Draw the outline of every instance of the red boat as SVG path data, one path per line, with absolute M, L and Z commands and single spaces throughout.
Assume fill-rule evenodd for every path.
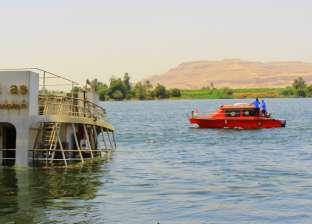
M 252 105 L 244 103 L 240 103 L 238 104 L 228 105 L 224 105 L 220 107 L 217 111 L 211 114 L 207 115 L 199 115 L 193 111 L 192 115 L 189 119 L 191 124 L 197 124 L 201 128 L 227 128 L 248 129 L 271 128 L 280 128 L 286 126 L 286 121 L 284 120 L 275 119 L 271 118 L 270 114 L 262 114 Z

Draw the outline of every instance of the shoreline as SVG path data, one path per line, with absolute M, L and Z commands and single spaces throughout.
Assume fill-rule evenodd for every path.
M 189 98 L 177 97 L 179 98 L 174 98 L 156 99 L 146 99 L 142 100 L 138 99 L 133 99 L 117 100 L 113 100 L 99 101 L 100 103 L 103 102 L 129 102 L 133 101 L 137 102 L 144 101 L 170 101 L 189 100 L 227 100 L 238 100 L 251 99 L 255 99 L 251 97 L 245 98 L 234 98 L 236 97 L 230 98 Z M 306 99 L 312 98 L 312 97 L 295 97 L 297 96 L 291 97 L 281 96 L 279 97 L 258 97 L 261 99 L 301 99 L 308 98 Z
M 185 90 L 181 90 L 181 97 L 171 97 L 159 99 L 159 98 L 142 99 L 134 98 L 120 100 L 116 100 L 108 99 L 110 100 L 101 101 L 99 102 L 120 101 L 151 101 L 160 100 L 158 101 L 167 100 L 194 100 L 209 99 L 213 100 L 222 99 L 253 99 L 257 97 L 267 99 L 273 99 L 280 98 L 285 99 L 290 98 L 288 99 L 304 98 L 308 98 L 312 97 L 308 95 L 304 97 L 296 95 L 287 95 L 283 94 L 283 91 L 287 90 L 287 87 L 283 88 L 250 88 L 230 89 L 229 88 L 230 92 L 225 92 L 220 89 L 211 90 L 203 89 Z

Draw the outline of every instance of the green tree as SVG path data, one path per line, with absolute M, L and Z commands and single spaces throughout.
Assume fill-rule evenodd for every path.
M 181 92 L 180 89 L 174 88 L 175 89 L 171 89 L 170 92 L 170 96 L 173 97 L 180 97 L 181 96 Z
M 307 94 L 306 93 L 304 89 L 300 89 L 296 91 L 296 95 L 300 97 L 306 97 Z
M 136 97 L 141 100 L 147 99 L 146 98 L 146 90 L 142 84 L 143 83 L 140 82 L 136 83 L 136 84 L 134 88 L 134 93 L 135 97 Z
M 304 90 L 306 88 L 306 84 L 304 79 L 301 77 L 297 77 L 299 78 L 295 79 L 292 85 L 294 89 L 299 90 Z
M 108 88 L 109 87 L 105 84 L 100 83 L 97 87 L 97 94 L 99 95 L 99 99 L 102 101 L 105 101 L 107 97 Z
M 113 92 L 112 97 L 114 100 L 123 100 L 125 96 L 124 95 L 121 90 L 117 90 Z
M 226 98 L 227 98 L 233 95 L 233 90 L 227 87 L 225 87 L 220 89 L 219 88 L 220 95 L 221 95 Z
M 307 96 L 311 97 L 312 95 L 312 85 L 309 85 L 306 90 L 307 94 Z
M 146 93 L 146 99 L 149 99 L 150 100 L 155 98 L 155 94 L 153 88 L 153 87 L 149 80 L 147 80 L 144 82 L 144 86 Z
M 153 87 L 149 80 L 146 80 L 144 83 L 144 84 L 146 87 L 146 88 L 150 89 L 154 88 Z
M 128 93 L 131 89 L 130 78 L 130 77 L 128 73 L 125 73 L 123 78 L 123 82 L 127 90 Z
M 301 77 L 297 77 L 299 78 L 295 79 L 292 85 L 293 89 L 294 88 L 296 96 L 302 97 L 306 97 L 307 93 L 306 95 L 307 86 L 305 80 Z
M 155 96 L 156 97 L 160 99 L 168 98 L 169 96 L 169 94 L 165 87 L 165 86 L 158 84 L 157 84 L 154 90 Z
M 148 90 L 147 95 L 149 100 L 150 98 L 151 100 L 155 98 L 155 94 L 154 90 L 150 89 L 152 90 Z
M 154 99 L 155 95 L 153 90 L 153 86 L 151 85 L 149 81 L 145 81 L 144 83 L 140 82 L 136 83 L 136 84 L 134 88 L 134 96 L 138 99 L 143 100 L 147 100 Z
M 289 86 L 287 87 L 286 88 L 282 90 L 281 94 L 284 96 L 291 96 L 295 95 L 295 89 L 293 87 Z
M 109 87 L 107 91 L 107 97 L 108 95 L 111 99 L 120 100 L 125 99 L 127 95 L 127 88 L 124 83 L 121 79 L 122 78 L 115 79 L 117 78 L 111 78 Z M 116 92 L 118 93 L 115 93 Z

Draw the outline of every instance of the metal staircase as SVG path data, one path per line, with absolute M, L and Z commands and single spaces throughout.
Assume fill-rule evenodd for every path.
M 53 163 L 54 158 L 57 147 L 59 135 L 60 127 L 61 127 L 60 123 L 56 123 L 52 122 L 54 123 L 45 123 L 44 127 L 43 132 L 42 140 L 45 145 L 43 146 L 48 149 L 46 157 L 49 162 L 49 163 Z
M 53 123 L 55 122 L 51 123 L 44 123 L 43 126 L 42 135 L 42 139 L 43 147 L 45 148 L 49 148 L 51 150 L 53 145 L 55 144 L 55 135 L 57 127 L 57 123 Z
M 59 133 L 61 128 L 61 124 L 57 122 L 50 122 L 46 123 L 41 123 L 38 132 L 37 140 L 37 146 L 40 145 L 39 148 L 43 150 L 43 155 L 41 156 L 45 157 L 46 162 L 53 163 L 58 144 Z

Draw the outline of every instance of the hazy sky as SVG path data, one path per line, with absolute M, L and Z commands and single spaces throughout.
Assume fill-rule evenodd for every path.
M 111 75 L 119 76 L 127 71 L 136 80 L 150 75 L 162 73 L 182 62 L 198 60 L 213 60 L 227 58 L 239 58 L 249 60 L 271 61 L 276 60 L 296 60 L 312 62 L 312 1 L 308 0 L 194 0 L 61 0 L 0 0 L 0 67 L 4 68 L 38 66 L 56 73 L 67 74 L 71 78 L 81 82 L 88 77 L 97 77 L 103 80 L 108 80 Z

